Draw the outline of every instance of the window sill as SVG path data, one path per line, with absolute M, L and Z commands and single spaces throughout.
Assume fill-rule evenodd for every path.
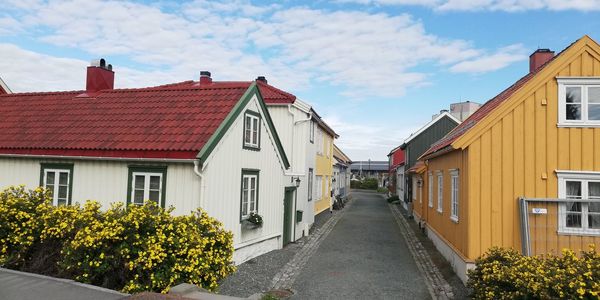
M 557 126 L 559 128 L 600 128 L 600 123 L 558 123 Z
M 560 229 L 556 232 L 560 235 L 564 235 L 581 236 L 600 236 L 600 230 L 582 230 L 584 229 L 579 230 L 575 229 L 576 230 L 571 229 L 567 229 L 563 228 L 564 229 Z
M 451 216 L 450 219 L 451 221 L 457 224 L 459 223 L 459 221 L 458 217 L 455 216 Z
M 443 213 L 443 211 L 437 210 L 438 213 L 441 214 Z
M 260 147 L 256 146 L 247 145 L 243 145 L 243 149 L 247 150 L 256 151 L 260 151 Z

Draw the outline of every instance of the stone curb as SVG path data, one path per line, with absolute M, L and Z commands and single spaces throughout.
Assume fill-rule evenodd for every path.
M 428 289 L 433 299 L 453 299 L 454 295 L 451 287 L 443 277 L 436 265 L 433 262 L 427 251 L 415 235 L 414 231 L 409 226 L 405 218 L 400 211 L 397 205 L 389 204 L 388 205 L 397 223 L 410 251 L 421 273 L 425 279 Z
M 333 229 L 345 212 L 351 205 L 353 201 L 351 199 L 343 209 L 337 212 L 319 228 L 312 235 L 308 236 L 302 247 L 294 256 L 274 277 L 271 284 L 272 289 L 285 289 L 290 290 L 300 272 L 318 248 L 320 244 L 328 235 Z

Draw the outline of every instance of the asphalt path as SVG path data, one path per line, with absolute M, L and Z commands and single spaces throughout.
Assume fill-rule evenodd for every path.
M 352 204 L 306 264 L 294 283 L 293 288 L 296 292 L 292 299 L 431 299 L 426 285 L 394 219 L 385 200 L 375 193 L 354 191 Z

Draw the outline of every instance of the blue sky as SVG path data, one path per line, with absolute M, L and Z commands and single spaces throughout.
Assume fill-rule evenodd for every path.
M 200 69 L 212 71 L 214 80 L 252 80 L 258 75 L 265 75 L 271 84 L 291 92 L 312 105 L 339 134 L 338 144 L 353 160 L 384 160 L 388 152 L 430 119 L 431 115 L 457 101 L 468 100 L 483 103 L 528 72 L 528 55 L 538 47 L 559 51 L 585 34 L 600 40 L 600 0 L 421 0 L 379 0 L 301 1 L 159 1 L 62 1 L 11 0 L 3 2 L 0 12 L 0 75 L 13 91 L 71 90 L 84 88 L 86 67 L 91 59 L 103 57 L 115 66 L 117 87 L 140 87 L 198 78 Z

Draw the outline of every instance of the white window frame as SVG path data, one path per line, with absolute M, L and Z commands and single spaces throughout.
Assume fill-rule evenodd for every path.
M 432 172 L 428 172 L 428 206 L 431 208 L 433 208 L 433 189 L 434 183 L 433 176 Z
M 324 143 L 323 138 L 324 140 L 323 134 L 320 128 L 317 128 L 316 135 L 317 142 L 316 140 L 317 153 L 318 155 L 323 156 L 323 151 Z
M 58 206 L 59 192 L 60 183 L 59 185 L 60 173 L 67 173 L 67 192 L 65 201 L 68 206 L 70 194 L 70 182 L 71 174 L 69 169 L 59 169 L 53 168 L 55 169 L 44 169 L 43 185 L 45 189 L 48 183 L 47 180 L 47 173 L 51 172 L 55 173 L 54 183 L 52 183 L 53 187 L 52 196 L 52 205 Z
M 587 182 L 600 182 L 600 172 L 570 171 L 561 171 L 557 170 L 558 184 L 558 195 L 560 199 L 567 199 L 566 190 L 566 181 L 577 181 L 581 182 L 581 192 L 582 196 L 581 207 L 581 219 L 582 227 L 580 228 L 566 227 L 566 206 L 563 202 L 559 204 L 558 223 L 558 233 L 568 235 L 596 236 L 600 236 L 600 229 L 593 229 L 589 228 L 588 219 L 588 205 L 585 201 L 589 195 Z
M 600 87 L 600 77 L 556 77 L 558 85 L 558 127 L 600 127 L 600 120 L 588 120 L 588 87 Z M 581 87 L 581 120 L 566 120 L 566 87 Z
M 259 179 L 259 174 L 243 174 L 242 178 L 241 195 L 241 210 L 240 212 L 242 220 L 248 218 L 251 213 L 258 213 L 258 201 Z M 247 198 L 249 199 L 244 199 L 244 189 L 243 185 L 245 180 L 248 180 L 248 189 Z M 255 179 L 255 185 L 254 190 L 251 189 L 251 179 Z M 254 196 L 254 209 L 250 210 L 252 202 L 252 193 Z M 246 205 L 246 214 L 243 214 L 244 210 L 244 205 Z M 246 204 L 243 203 L 246 200 Z
M 443 211 L 443 173 L 442 171 L 438 171 L 436 172 L 437 178 L 437 211 L 440 213 L 444 212 Z
M 308 200 L 309 202 L 313 200 L 314 186 L 313 188 L 314 182 L 314 169 L 310 168 L 309 167 L 308 176 Z
M 455 222 L 458 222 L 459 218 L 459 173 L 458 169 L 451 169 L 449 171 L 451 178 L 451 208 L 450 219 Z
M 316 185 L 316 201 L 318 201 L 322 200 L 323 192 L 323 176 L 319 175 L 317 175 L 315 180 L 317 184 Z
M 246 112 L 244 116 L 244 137 L 243 139 L 245 147 L 256 148 L 260 148 L 260 125 L 261 119 L 259 116 Z M 249 139 L 250 140 L 246 140 L 246 131 L 250 130 Z M 246 128 L 248 117 L 250 120 L 250 128 Z M 256 138 L 254 141 L 254 134 L 256 131 Z M 254 125 L 254 120 L 256 120 L 256 128 Z
M 311 120 L 310 123 L 309 135 L 309 139 L 310 143 L 314 143 L 315 137 L 315 122 Z
M 163 184 L 163 173 L 145 172 L 132 172 L 131 184 L 131 203 L 137 205 L 143 205 L 147 201 L 149 201 L 150 187 L 150 176 L 159 176 L 159 195 L 157 200 L 157 204 L 161 205 L 162 194 L 164 189 Z M 135 186 L 136 180 L 136 176 L 144 176 L 144 190 L 143 203 L 135 203 L 135 193 L 136 189 Z

